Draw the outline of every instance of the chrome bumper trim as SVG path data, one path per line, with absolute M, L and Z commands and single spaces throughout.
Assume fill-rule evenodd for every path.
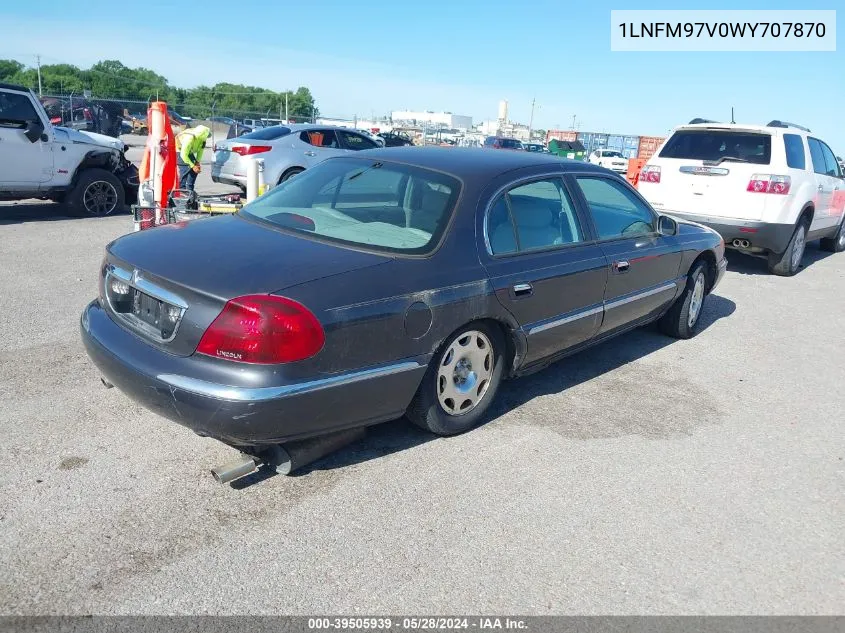
M 222 400 L 241 401 L 264 401 L 309 393 L 329 388 L 346 385 L 365 380 L 374 379 L 426 367 L 422 363 L 415 361 L 404 361 L 396 364 L 350 372 L 316 380 L 271 387 L 252 388 L 228 386 L 184 376 L 169 374 L 158 374 L 156 378 L 172 387 L 200 395 Z

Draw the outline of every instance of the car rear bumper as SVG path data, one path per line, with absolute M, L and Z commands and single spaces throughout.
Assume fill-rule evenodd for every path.
M 772 223 L 725 217 L 716 217 L 702 216 L 667 210 L 661 210 L 662 213 L 701 224 L 714 230 L 720 234 L 724 240 L 726 248 L 735 248 L 741 250 L 751 250 L 760 249 L 777 253 L 785 252 L 796 226 L 789 224 Z M 741 247 L 734 245 L 734 240 L 747 240 L 750 245 Z
M 243 447 L 285 442 L 348 428 L 370 425 L 400 417 L 412 399 L 427 369 L 427 358 L 420 357 L 299 382 L 269 387 L 248 388 L 218 384 L 186 375 L 183 368 L 174 374 L 174 357 L 145 343 L 113 321 L 96 299 L 86 307 L 81 318 L 81 336 L 88 355 L 107 381 L 147 409 L 191 429 L 200 435 L 212 437 L 231 445 Z

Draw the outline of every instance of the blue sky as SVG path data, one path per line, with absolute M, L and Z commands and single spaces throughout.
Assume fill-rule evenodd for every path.
M 0 56 L 34 64 L 34 54 L 41 53 L 43 64 L 64 61 L 86 66 L 101 59 L 116 58 L 131 66 L 147 66 L 183 87 L 226 81 L 283 90 L 309 85 L 324 115 L 342 117 L 378 115 L 397 109 L 442 110 L 471 115 L 477 121 L 496 118 L 498 100 L 508 99 L 512 119 L 528 123 L 532 99 L 536 99 L 535 127 L 569 127 L 575 114 L 581 130 L 658 136 L 696 116 L 729 121 L 731 105 L 739 122 L 764 122 L 777 118 L 802 123 L 827 140 L 838 154 L 845 154 L 845 49 L 839 34 L 836 53 L 650 53 L 610 52 L 610 9 L 676 9 L 678 2 L 625 2 L 545 0 L 518 3 L 471 0 L 432 0 L 415 4 L 384 0 L 305 3 L 206 0 L 202 3 L 179 3 L 179 12 L 156 0 L 149 0 L 136 7 L 175 23 L 183 12 L 190 26 L 174 26 L 173 35 L 187 35 L 187 41 L 168 41 L 167 30 L 141 27 L 137 16 L 112 1 L 87 0 L 84 11 L 67 12 L 67 2 L 40 0 L 38 15 L 58 16 L 47 22 L 34 16 L 24 2 L 4 6 Z M 765 22 L 767 9 L 837 9 L 837 1 L 808 5 L 777 0 L 736 2 L 710 0 L 697 8 L 718 9 L 760 9 L 760 20 Z M 837 18 L 841 26 L 844 6 Z

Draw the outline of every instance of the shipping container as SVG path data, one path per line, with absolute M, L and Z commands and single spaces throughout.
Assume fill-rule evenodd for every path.
M 577 139 L 583 144 L 588 154 L 598 149 L 603 149 L 608 147 L 608 135 L 603 133 L 585 132 L 577 134 Z
M 640 136 L 625 136 L 623 142 L 623 146 L 624 150 L 634 150 L 635 154 L 639 147 Z
M 653 156 L 666 139 L 663 137 L 648 137 L 644 136 L 640 138 L 637 155 L 638 158 L 647 160 Z
M 546 144 L 548 145 L 549 142 L 554 139 L 569 142 L 577 140 L 577 132 L 570 130 L 548 130 L 546 136 Z

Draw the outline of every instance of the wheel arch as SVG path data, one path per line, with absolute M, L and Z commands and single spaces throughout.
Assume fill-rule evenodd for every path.
M 119 157 L 114 150 L 106 149 L 97 149 L 87 152 L 75 170 L 70 185 L 71 190 L 76 186 L 82 173 L 88 169 L 95 168 L 99 168 L 114 173 L 120 162 Z
M 277 184 L 280 184 L 285 178 L 287 176 L 293 172 L 299 173 L 306 170 L 306 168 L 301 166 L 294 165 L 287 168 L 282 172 L 277 181 Z
M 796 223 L 806 219 L 808 225 L 811 225 L 814 217 L 815 210 L 813 202 L 807 202 L 804 206 L 798 216 L 798 219 Z
M 706 289 L 708 293 L 711 291 L 715 283 L 717 274 L 717 266 L 718 264 L 715 252 L 710 249 L 700 252 L 691 263 L 687 271 L 687 276 L 692 271 L 699 262 L 705 262 L 706 285 Z
M 486 316 L 470 320 L 455 328 L 440 340 L 431 357 L 436 359 L 446 343 L 460 331 L 469 328 L 475 324 L 482 324 L 497 331 L 505 345 L 503 353 L 505 362 L 504 369 L 504 376 L 508 377 L 513 375 L 525 356 L 526 348 L 526 342 L 516 322 L 502 316 Z

